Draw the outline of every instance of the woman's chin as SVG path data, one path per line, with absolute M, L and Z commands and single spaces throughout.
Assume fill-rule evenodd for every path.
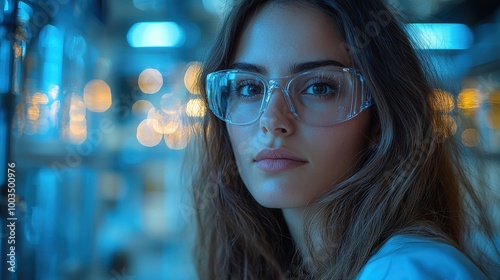
M 304 198 L 299 195 L 294 195 L 284 192 L 272 192 L 272 193 L 264 191 L 259 191 L 252 194 L 255 200 L 261 205 L 267 208 L 277 208 L 281 209 L 288 208 L 297 208 L 306 206 L 307 202 Z

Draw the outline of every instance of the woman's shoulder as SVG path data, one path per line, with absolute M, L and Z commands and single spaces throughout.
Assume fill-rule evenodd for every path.
M 382 279 L 386 280 L 397 279 L 445 279 L 449 280 L 484 279 L 488 279 L 481 271 L 468 257 L 454 247 L 438 240 L 420 237 L 401 235 L 397 235 L 388 240 L 373 257 L 371 257 L 358 276 L 357 280 L 367 280 Z

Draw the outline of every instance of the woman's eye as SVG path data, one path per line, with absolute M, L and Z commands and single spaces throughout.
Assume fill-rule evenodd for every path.
M 317 95 L 324 95 L 332 93 L 336 92 L 335 91 L 335 87 L 325 83 L 315 83 L 308 87 L 304 92 L 304 94 Z
M 259 95 L 263 93 L 263 89 L 262 86 L 255 84 L 249 84 L 247 85 L 243 85 L 238 88 L 238 93 L 243 96 L 252 96 Z

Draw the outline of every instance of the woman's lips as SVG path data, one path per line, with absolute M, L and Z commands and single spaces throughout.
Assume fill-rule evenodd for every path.
M 308 162 L 304 159 L 303 159 L 291 152 L 281 148 L 276 149 L 265 149 L 258 153 L 254 159 L 255 164 L 256 163 L 257 167 L 266 172 L 274 173 L 289 170 L 303 165 Z
M 264 159 L 266 160 L 261 160 L 256 162 L 257 167 L 266 172 L 273 173 L 280 172 L 292 169 L 305 164 L 307 162 L 302 162 L 286 159 Z

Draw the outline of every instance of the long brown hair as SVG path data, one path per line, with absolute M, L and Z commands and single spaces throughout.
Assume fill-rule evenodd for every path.
M 224 22 L 204 64 L 200 79 L 201 90 L 207 104 L 204 83 L 208 73 L 229 67 L 242 32 L 252 16 L 269 3 L 284 5 L 299 5 L 320 10 L 329 16 L 344 39 L 354 65 L 363 74 L 368 88 L 375 100 L 372 110 L 373 121 L 381 129 L 378 145 L 366 155 L 355 173 L 309 206 L 306 215 L 305 238 L 311 257 L 307 260 L 301 260 L 296 251 L 280 210 L 262 207 L 253 199 L 240 178 L 224 123 L 211 114 L 207 114 L 203 123 L 203 133 L 195 153 L 199 160 L 193 175 L 193 200 L 198 229 L 195 254 L 199 278 L 204 279 L 288 279 L 294 277 L 320 279 L 353 279 L 377 249 L 389 238 L 397 234 L 413 234 L 437 238 L 467 253 L 465 228 L 473 221 L 483 226 L 490 238 L 492 233 L 480 202 L 459 163 L 459 156 L 448 128 L 440 119 L 440 111 L 434 104 L 433 85 L 402 24 L 381 1 L 323 0 L 247 0 L 236 3 Z M 481 220 L 471 220 L 468 214 L 466 201 L 471 203 Z M 317 250 L 311 240 L 312 231 L 320 235 L 322 247 Z

